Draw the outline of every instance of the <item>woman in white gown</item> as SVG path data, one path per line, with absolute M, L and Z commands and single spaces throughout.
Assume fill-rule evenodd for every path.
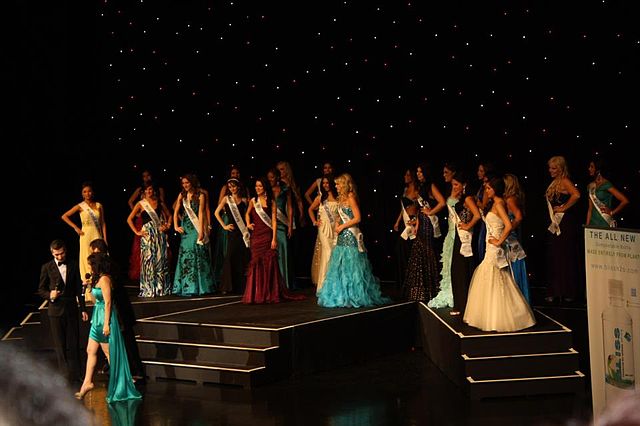
M 486 236 L 486 252 L 483 260 L 474 272 L 469 289 L 467 304 L 463 319 L 465 323 L 485 331 L 513 332 L 533 326 L 535 322 L 534 315 L 514 280 L 511 274 L 503 246 L 511 230 L 511 224 L 506 211 L 505 202 L 501 197 L 504 191 L 504 181 L 499 178 L 493 178 L 485 185 L 485 194 L 490 200 L 485 210 Z
M 308 210 L 308 213 L 314 226 L 318 228 L 316 247 L 312 261 L 311 276 L 312 281 L 316 286 L 316 291 L 320 290 L 325 277 L 329 260 L 335 244 L 335 220 L 338 215 L 337 193 L 333 176 L 324 176 L 321 180 L 320 193 L 311 204 Z M 316 218 L 315 210 L 319 210 Z

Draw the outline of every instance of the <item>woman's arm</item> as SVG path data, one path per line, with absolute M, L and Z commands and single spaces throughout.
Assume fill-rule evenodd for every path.
M 436 206 L 433 207 L 425 214 L 430 215 L 434 215 L 446 207 L 446 201 L 444 197 L 436 185 L 432 183 L 431 186 L 431 192 L 433 196 L 437 202 Z
M 569 200 L 563 205 L 554 207 L 554 212 L 565 212 L 574 205 L 578 201 L 580 197 L 580 193 L 574 185 L 569 179 L 565 177 L 566 178 L 562 178 L 560 185 L 562 190 L 563 188 L 570 196 Z
M 245 216 L 245 221 L 247 228 L 253 231 L 255 226 L 252 222 L 251 224 L 251 218 L 250 214 L 251 212 L 254 208 L 254 200 L 250 198 L 248 207 Z
M 518 204 L 517 197 L 511 196 L 506 199 L 507 211 L 513 212 L 514 218 L 511 222 L 512 228 L 515 229 L 520 225 L 523 219 L 522 212 Z
M 104 275 L 99 279 L 100 287 L 104 300 L 105 304 L 104 313 L 104 318 L 103 333 L 106 337 L 110 335 L 110 323 L 112 307 L 112 292 L 111 294 L 112 284 L 111 279 L 108 275 Z
M 140 196 L 141 188 L 142 187 L 138 187 L 133 193 L 129 199 L 128 200 L 128 204 L 131 210 L 132 209 L 133 209 Z
M 629 204 L 629 199 L 620 191 L 615 188 L 616 187 L 611 186 L 608 190 L 619 202 L 617 207 L 609 211 L 609 214 L 613 216 L 618 214 L 623 208 Z
M 313 200 L 311 197 L 314 191 L 317 190 L 317 180 L 315 180 L 309 187 L 305 193 L 304 196 L 308 203 L 311 204 L 312 204 Z
M 320 196 L 316 196 L 316 197 L 313 201 L 308 209 L 308 214 L 312 222 L 313 226 L 317 226 L 318 225 L 317 220 L 315 214 L 315 210 L 319 208 L 320 202 Z
M 164 232 L 171 229 L 172 220 L 172 216 L 170 211 L 167 206 L 163 200 L 160 200 L 161 207 L 162 211 L 165 216 L 165 218 L 164 222 L 161 227 L 161 232 Z
M 225 208 L 224 207 L 226 203 L 226 199 L 222 199 L 224 200 L 220 203 L 219 203 L 215 211 L 214 210 L 214 215 L 220 225 L 223 229 L 227 231 L 231 231 L 234 229 L 234 225 L 232 223 L 228 224 L 225 225 L 223 220 L 220 214 L 221 210 Z
M 361 215 L 359 207 L 356 199 L 353 193 L 349 193 L 348 198 L 349 205 L 353 213 L 354 217 L 348 221 L 340 225 L 336 225 L 336 233 L 340 233 L 345 229 L 358 224 L 361 220 Z
M 182 194 L 181 192 L 178 196 L 178 197 L 174 203 L 174 212 L 173 217 L 174 229 L 181 234 L 183 234 L 184 230 L 178 223 L 179 208 L 180 208 L 182 200 Z
M 134 233 L 134 234 L 139 236 L 143 236 L 144 234 L 142 230 L 138 230 L 136 229 L 133 221 L 136 215 L 140 212 L 141 208 L 140 204 L 139 202 L 135 204 L 135 205 L 131 211 L 127 219 L 127 222 L 130 228 Z
M 504 228 L 501 235 L 500 235 L 499 239 L 491 238 L 488 239 L 488 242 L 498 247 L 502 245 L 508 236 L 512 229 L 512 226 L 505 209 L 504 202 L 503 200 L 494 198 L 494 208 L 496 213 L 500 218 L 504 224 Z
M 277 249 L 277 216 L 276 212 L 277 206 L 275 201 L 276 200 L 272 201 L 272 212 L 271 216 L 272 228 L 272 236 L 271 249 Z
M 103 205 L 101 204 L 100 203 L 99 208 L 100 219 L 102 231 L 102 236 L 106 244 L 107 242 L 108 244 L 107 233 L 106 222 Z
M 468 231 L 474 227 L 477 222 L 481 219 L 480 211 L 475 201 L 475 197 L 470 195 L 466 196 L 464 202 L 466 207 L 471 211 L 472 215 L 472 219 L 467 223 L 460 222 L 458 225 L 458 228 Z
M 203 241 L 205 233 L 206 232 L 205 227 L 207 223 L 206 217 L 207 213 L 205 205 L 206 196 L 201 191 L 198 197 L 199 204 L 198 213 L 199 230 L 197 241 Z
M 293 211 L 291 190 L 290 188 L 287 192 L 287 199 L 286 210 L 288 218 L 288 226 L 287 235 L 289 238 L 292 236 L 293 228 Z
M 78 235 L 84 235 L 84 233 L 81 228 L 80 228 L 70 219 L 70 215 L 71 216 L 80 210 L 80 208 L 78 204 L 75 205 L 75 206 L 70 209 L 61 216 L 61 219 L 69 225 L 69 226 L 73 228 Z

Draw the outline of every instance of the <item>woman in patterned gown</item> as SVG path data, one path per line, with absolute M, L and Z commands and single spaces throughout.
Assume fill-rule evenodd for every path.
M 316 249 L 312 260 L 311 279 L 316 288 L 316 293 L 321 289 L 326 273 L 329 260 L 335 244 L 334 224 L 338 215 L 337 191 L 333 177 L 330 175 L 321 178 L 321 192 L 311 204 L 308 210 L 309 215 L 313 224 L 318 230 Z M 315 210 L 318 210 L 318 216 L 315 215 Z
M 588 170 L 590 176 L 593 180 L 589 184 L 587 188 L 589 196 L 589 202 L 586 223 L 589 226 L 604 227 L 613 227 L 617 226 L 614 218 L 629 202 L 628 198 L 620 191 L 607 179 L 603 176 L 606 172 L 604 161 L 600 159 L 590 161 Z M 614 197 L 617 201 L 617 205 L 614 209 L 613 203 Z
M 466 308 L 463 319 L 467 324 L 485 331 L 512 332 L 533 326 L 536 322 L 532 311 L 515 282 L 509 270 L 509 263 L 503 246 L 511 230 L 511 224 L 506 211 L 506 204 L 501 197 L 504 191 L 504 180 L 494 177 L 485 184 L 485 195 L 489 200 L 485 208 L 486 234 L 486 251 L 483 261 L 476 269 L 471 280 Z
M 401 204 L 401 208 L 393 227 L 394 231 L 399 233 L 395 248 L 397 261 L 397 279 L 396 281 L 401 289 L 404 287 L 405 283 L 409 258 L 416 238 L 414 225 L 416 217 L 414 212 L 411 223 L 408 222 L 410 218 L 407 210 L 416 209 L 417 201 L 419 194 L 419 184 L 416 174 L 410 169 L 406 169 L 403 177 L 404 181 L 404 188 L 400 200 Z
M 136 236 L 140 237 L 140 297 L 151 297 L 168 295 L 171 288 L 170 281 L 168 251 L 168 241 L 166 233 L 170 228 L 171 215 L 167 206 L 159 197 L 155 186 L 150 183 L 145 189 L 143 198 L 137 202 L 127 219 L 127 223 Z M 137 217 L 141 217 L 142 227 L 139 231 L 134 222 Z
M 418 196 L 416 200 L 415 207 L 419 209 L 416 219 L 416 237 L 410 252 L 406 274 L 406 280 L 403 287 L 403 297 L 408 300 L 427 302 L 437 295 L 439 273 L 435 245 L 435 238 L 440 236 L 440 229 L 436 214 L 446 206 L 446 201 L 435 184 L 429 176 L 427 166 L 422 164 L 416 167 L 416 175 L 418 183 Z
M 373 275 L 372 268 L 366 253 L 362 234 L 357 226 L 361 219 L 360 209 L 358 204 L 356 188 L 350 175 L 345 173 L 336 178 L 336 184 L 338 195 L 338 211 L 339 217 L 336 222 L 335 231 L 338 236 L 336 246 L 332 252 L 324 282 L 322 287 L 318 294 L 318 305 L 325 307 L 360 307 L 380 305 L 390 302 L 388 298 L 382 296 L 378 279 Z
M 245 220 L 248 229 L 252 231 L 250 240 L 251 258 L 242 302 L 246 304 L 278 303 L 283 300 L 300 300 L 306 298 L 302 295 L 297 295 L 287 292 L 278 262 L 278 239 L 276 208 L 276 204 L 271 193 L 271 187 L 266 178 L 258 178 L 255 184 L 256 197 L 251 199 L 245 216 Z
M 116 307 L 112 302 L 112 290 L 113 286 L 112 275 L 114 268 L 110 257 L 105 253 L 93 253 L 88 258 L 88 262 L 92 276 L 92 292 L 96 300 L 92 315 L 87 351 L 88 355 L 84 380 L 79 391 L 75 395 L 77 399 L 81 399 L 95 387 L 92 380 L 97 360 L 97 354 L 100 347 L 110 364 L 108 389 L 106 398 L 108 403 L 126 400 L 143 398 L 135 387 L 129 367 L 124 341 L 120 329 Z
M 81 277 L 84 279 L 90 271 L 87 259 L 91 253 L 90 242 L 96 239 L 102 239 L 107 242 L 106 224 L 104 218 L 104 210 L 102 204 L 94 200 L 94 193 L 92 184 L 89 182 L 82 183 L 82 193 L 83 201 L 70 209 L 61 216 L 62 220 L 72 227 L 79 236 L 79 264 Z M 81 229 L 69 218 L 79 211 L 81 223 Z M 85 293 L 85 300 L 91 301 L 92 297 L 90 292 Z
M 214 292 L 214 285 L 209 251 L 210 247 L 208 236 L 208 230 L 205 229 L 206 222 L 205 194 L 199 189 L 199 182 L 196 176 L 192 174 L 186 174 L 181 180 L 183 190 L 179 195 L 174 205 L 174 211 L 173 220 L 176 231 L 181 235 L 181 239 L 173 286 L 171 293 L 182 296 L 190 296 L 206 294 Z M 178 217 L 182 217 L 181 224 L 178 223 Z

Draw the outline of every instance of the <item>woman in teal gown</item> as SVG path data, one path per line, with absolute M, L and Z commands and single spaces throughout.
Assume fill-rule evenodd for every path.
M 614 187 L 612 183 L 604 177 L 602 173 L 606 173 L 604 161 L 600 159 L 595 159 L 589 163 L 589 175 L 594 180 L 588 184 L 587 191 L 589 198 L 589 202 L 586 223 L 589 226 L 604 227 L 614 227 L 617 225 L 615 219 L 618 214 L 629 202 L 628 198 L 620 191 Z M 617 199 L 617 206 L 614 207 L 614 199 Z
M 380 305 L 391 302 L 388 298 L 382 296 L 378 279 L 373 275 L 372 268 L 365 251 L 362 236 L 357 226 L 361 218 L 354 184 L 349 174 L 343 174 L 336 179 L 336 187 L 339 195 L 338 199 L 340 212 L 335 231 L 338 235 L 337 244 L 330 257 L 328 268 L 322 288 L 318 292 L 318 305 L 325 307 L 362 307 Z
M 92 379 L 96 364 L 98 348 L 102 349 L 110 365 L 108 390 L 106 399 L 108 403 L 142 398 L 141 394 L 136 390 L 129 368 L 126 350 L 118 321 L 116 309 L 112 302 L 112 284 L 111 273 L 113 269 L 111 260 L 107 254 L 101 253 L 93 253 L 87 258 L 92 274 L 94 286 L 91 291 L 96 300 L 93 311 L 87 349 L 88 356 L 84 381 L 79 392 L 74 395 L 81 400 L 94 386 Z M 109 321 L 104 320 L 109 317 Z
M 277 217 L 277 227 L 278 259 L 280 270 L 285 282 L 286 289 L 292 289 L 293 285 L 292 263 L 290 258 L 289 245 L 289 239 L 291 238 L 293 230 L 293 208 L 291 192 L 288 186 L 281 182 L 279 170 L 272 168 L 267 173 L 267 178 L 269 181 L 278 212 Z
M 197 176 L 189 174 L 182 177 L 181 181 L 183 190 L 179 195 L 174 207 L 174 226 L 177 232 L 181 234 L 181 239 L 172 293 L 181 296 L 192 296 L 213 293 L 215 289 L 210 258 L 210 245 L 206 229 L 205 210 L 205 195 L 199 188 Z M 180 216 L 182 219 L 179 226 L 178 220 Z

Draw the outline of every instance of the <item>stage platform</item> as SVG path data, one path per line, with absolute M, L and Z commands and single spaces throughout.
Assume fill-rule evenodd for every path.
M 418 307 L 423 350 L 444 373 L 473 399 L 504 396 L 584 392 L 584 373 L 579 371 L 579 354 L 572 346 L 572 330 L 541 312 L 534 309 L 537 325 L 521 331 L 505 333 L 485 332 L 469 326 L 462 321 L 462 316 L 453 316 L 449 314 L 450 309 L 433 309 L 420 302 Z

